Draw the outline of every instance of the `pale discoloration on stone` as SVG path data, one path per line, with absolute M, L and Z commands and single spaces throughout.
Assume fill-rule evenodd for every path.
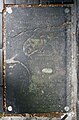
M 33 36 L 32 34 L 31 37 L 27 39 L 24 43 L 23 48 L 23 53 L 24 51 L 25 55 L 30 56 L 38 52 L 40 50 L 38 49 L 43 49 L 43 47 L 46 43 L 46 40 L 44 39 L 35 39 L 37 38 L 33 39 L 32 37 L 34 37 L 34 33 L 33 32 Z M 39 29 L 34 29 L 34 32 L 35 32 Z
M 54 71 L 50 68 L 45 68 L 41 70 L 43 71 L 41 72 L 50 74 Z

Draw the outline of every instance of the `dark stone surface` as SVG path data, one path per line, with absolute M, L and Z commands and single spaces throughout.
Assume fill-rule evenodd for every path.
M 24 4 L 22 3 L 29 4 L 46 4 L 59 3 L 73 3 L 73 0 L 21 0 L 23 1 L 19 0 L 16 0 L 16 4 Z
M 73 0 L 5 0 L 5 3 L 8 4 L 16 4 L 14 3 L 19 4 L 46 4 L 59 3 L 69 3 L 67 4 L 72 3 L 73 3 Z
M 0 85 L 3 85 L 3 78 L 2 75 L 3 77 L 2 65 L 2 49 L 0 49 Z
M 52 112 L 63 112 L 66 104 L 66 52 L 66 48 L 65 50 L 67 40 L 66 39 L 66 32 L 65 34 L 66 29 L 65 25 L 66 23 L 65 14 L 64 12 L 65 8 L 63 7 L 38 8 L 37 8 L 15 8 L 13 7 L 9 9 L 9 10 L 13 9 L 11 14 L 7 13 L 6 16 L 6 61 L 7 67 L 6 71 L 7 91 L 7 107 L 12 105 L 13 111 L 9 113 L 33 113 Z
M 3 113 L 3 88 L 0 87 L 0 113 Z

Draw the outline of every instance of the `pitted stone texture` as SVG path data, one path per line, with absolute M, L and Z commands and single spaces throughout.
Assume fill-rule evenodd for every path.
M 59 118 L 53 118 L 41 117 L 3 117 L 1 118 L 0 119 L 1 120 L 62 120 Z

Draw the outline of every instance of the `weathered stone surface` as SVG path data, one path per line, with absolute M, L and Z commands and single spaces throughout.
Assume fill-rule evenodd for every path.
M 34 117 L 36 118 L 32 117 L 34 118 L 26 117 L 4 117 L 0 118 L 0 120 L 61 120 L 58 118 L 50 118 L 44 117 L 46 118 L 42 117 Z
M 2 13 L 0 13 L 0 49 L 2 49 Z
M 33 55 L 33 51 L 36 50 L 34 54 L 36 54 L 37 51 L 37 46 L 38 48 L 41 48 L 41 47 L 43 44 L 41 44 L 41 42 L 39 43 L 40 45 L 38 46 L 38 42 L 40 41 L 38 39 L 32 39 L 30 40 L 31 42 L 30 43 L 28 43 L 28 41 L 26 42 L 26 44 L 24 45 L 23 49 L 24 53 L 26 56 L 30 56 L 30 54 Z M 29 3 L 28 2 L 26 3 L 26 1 L 19 1 L 19 2 L 17 2 L 17 4 L 22 4 L 23 3 L 23 4 L 39 4 L 36 1 L 34 2 L 33 1 L 29 1 Z M 16 62 L 16 65 L 18 63 L 19 64 L 20 62 L 17 61 L 14 61 L 17 56 L 18 55 L 14 56 L 14 58 L 11 59 L 11 61 L 9 61 L 10 59 L 7 59 L 7 63 L 10 64 L 12 60 L 12 64 L 14 64 L 14 62 Z M 52 71 L 52 69 L 51 68 L 47 68 L 45 67 L 41 71 L 43 71 L 45 74 L 49 73 L 50 74 L 49 72 L 51 70 Z M 27 119 L 27 118 L 19 118 L 18 116 L 17 118 L 14 117 L 1 118 L 1 119 L 13 119 L 14 120 L 15 119 L 16 120 L 16 119 L 21 119 L 22 120 L 22 119 Z M 70 12 L 70 9 L 69 8 L 65 9 L 65 12 L 67 15 Z M 13 11 L 12 11 L 12 9 L 9 9 L 9 11 L 8 14 L 12 14 Z M 14 66 L 11 65 L 11 66 L 9 66 L 10 69 L 13 69 Z M 42 1 L 40 0 L 40 2 L 41 4 L 48 4 L 46 2 L 45 3 L 42 3 Z M 29 49 L 28 44 L 30 44 L 31 45 L 31 49 Z M 43 95 L 44 94 L 44 91 L 43 90 L 41 91 Z M 46 39 L 44 41 L 41 39 L 43 41 L 43 43 L 47 43 L 45 42 L 46 41 Z M 58 119 L 54 118 L 52 120 L 58 120 Z M 24 64 L 21 62 L 21 65 L 24 66 Z M 26 73 L 21 73 L 21 76 L 22 74 L 26 74 Z M 10 4 L 15 4 L 15 3 L 10 3 Z M 28 70 L 25 65 L 25 68 L 27 69 L 28 72 Z M 13 104 L 10 102 L 10 105 Z M 66 119 L 71 120 L 69 118 Z M 36 44 L 35 41 L 37 41 Z M 32 42 L 34 42 L 34 44 Z M 15 107 L 15 109 L 17 108 Z M 70 29 L 69 29 L 70 32 Z M 9 44 L 9 41 L 8 44 Z M 13 111 L 16 112 L 16 111 Z M 32 48 L 32 47 L 34 47 Z M 49 69 L 51 69 L 49 70 Z M 25 77 L 27 77 L 25 76 Z M 11 1 L 10 1 L 11 2 Z M 50 3 L 50 2 L 49 2 Z M 8 3 L 7 3 L 8 4 Z M 35 44 L 35 45 L 34 44 Z M 36 61 L 35 62 L 36 62 Z M 22 68 L 23 69 L 23 68 Z M 17 69 L 16 69 L 17 70 Z M 23 70 L 24 71 L 24 70 Z M 11 71 L 12 72 L 12 71 Z M 36 71 L 35 71 L 36 72 Z M 52 73 L 52 72 L 51 72 Z M 22 78 L 23 79 L 23 78 Z M 34 118 L 33 118 L 34 119 Z M 41 118 L 42 119 L 42 118 Z M 47 118 L 46 118 L 47 119 Z
M 73 3 L 73 0 L 5 0 L 5 4 L 16 4 L 14 3 L 19 4 L 46 4 L 59 3 Z
M 0 113 L 3 113 L 3 88 L 0 87 Z
M 16 4 L 16 0 L 4 0 L 4 3 L 7 4 Z
M 6 61 L 7 67 L 6 72 L 7 72 L 6 76 L 7 86 L 7 107 L 12 105 L 13 109 L 12 113 L 33 113 L 56 112 L 56 111 L 60 112 L 64 112 L 64 108 L 66 104 L 66 54 L 66 50 L 65 48 L 67 40 L 66 39 L 66 30 L 65 26 L 67 21 L 67 24 L 70 20 L 68 16 L 70 16 L 70 12 L 65 14 L 65 9 L 64 7 L 60 7 L 38 8 L 23 8 L 7 7 L 6 22 Z M 68 13 L 67 18 L 68 19 L 65 18 Z M 49 71 L 46 70 L 51 70 Z
M 2 49 L 0 49 L 0 85 L 3 85 L 3 76 L 2 63 L 2 58 L 3 60 L 2 55 Z

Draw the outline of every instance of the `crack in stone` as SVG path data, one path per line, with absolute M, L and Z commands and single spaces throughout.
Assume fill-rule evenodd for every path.
M 23 30 L 25 31 L 22 31 L 18 33 L 13 36 L 9 36 L 7 37 L 14 38 L 18 36 L 21 35 L 26 32 L 27 34 L 28 32 L 28 30 Z M 35 30 L 30 30 L 31 33 L 31 31 L 35 32 L 39 29 L 37 28 L 33 29 Z

